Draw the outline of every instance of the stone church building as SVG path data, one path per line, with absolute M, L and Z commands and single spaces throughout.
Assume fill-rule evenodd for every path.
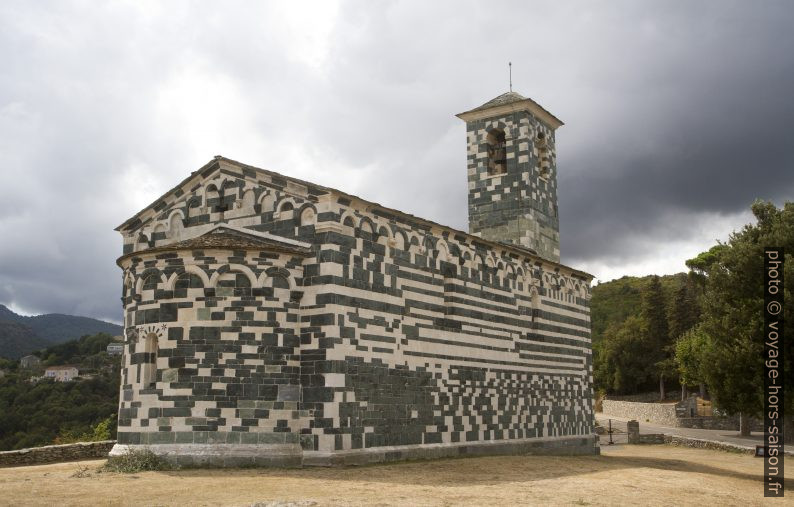
M 563 123 L 532 100 L 511 92 L 458 116 L 466 123 L 469 232 L 460 231 L 339 191 L 217 156 L 116 229 L 123 235 L 123 297 L 125 335 L 117 443 L 111 456 L 142 446 L 181 464 L 232 466 L 251 464 L 295 466 L 374 462 L 410 458 L 509 453 L 597 454 L 598 442 L 594 432 L 589 304 L 591 275 L 559 264 L 555 130 Z

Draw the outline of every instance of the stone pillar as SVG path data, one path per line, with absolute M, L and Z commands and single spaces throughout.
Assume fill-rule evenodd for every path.
M 640 444 L 639 422 L 635 420 L 627 421 L 627 436 L 629 444 Z

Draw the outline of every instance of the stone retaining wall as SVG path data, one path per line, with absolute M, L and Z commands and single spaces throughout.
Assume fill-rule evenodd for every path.
M 675 427 L 679 426 L 678 418 L 676 416 L 675 404 L 647 403 L 630 402 L 610 400 L 603 400 L 602 409 L 604 415 L 637 420 L 642 423 L 646 422 Z
M 701 417 L 679 418 L 679 427 L 715 430 L 726 430 L 739 431 L 739 418 L 735 416 L 731 417 Z M 755 419 L 750 419 L 751 431 L 764 432 L 763 421 Z
M 106 457 L 116 441 L 112 440 L 93 442 L 84 442 L 60 445 L 54 445 L 0 452 L 0 467 L 21 466 L 58 462 L 102 458 Z

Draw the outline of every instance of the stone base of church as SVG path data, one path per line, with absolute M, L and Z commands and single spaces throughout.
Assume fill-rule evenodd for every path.
M 245 467 L 249 466 L 266 467 L 334 466 L 359 465 L 407 460 L 434 459 L 453 457 L 505 455 L 600 455 L 598 435 L 570 437 L 552 437 L 510 440 L 380 447 L 339 451 L 308 451 L 301 449 L 300 444 L 273 444 L 269 445 L 245 444 L 193 444 L 115 445 L 109 454 L 110 457 L 119 456 L 133 450 L 148 450 L 179 466 L 192 467 Z
M 263 467 L 301 467 L 303 451 L 299 444 L 168 444 L 136 445 L 116 444 L 110 452 L 108 457 L 117 457 L 132 451 L 150 451 L 162 457 L 172 464 L 187 467 L 248 467 L 252 466 Z

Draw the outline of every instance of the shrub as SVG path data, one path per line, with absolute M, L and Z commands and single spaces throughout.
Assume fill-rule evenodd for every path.
M 103 468 L 104 471 L 127 473 L 135 473 L 145 471 L 158 471 L 175 469 L 176 467 L 162 457 L 147 449 L 141 450 L 130 450 L 123 455 L 110 457 Z

